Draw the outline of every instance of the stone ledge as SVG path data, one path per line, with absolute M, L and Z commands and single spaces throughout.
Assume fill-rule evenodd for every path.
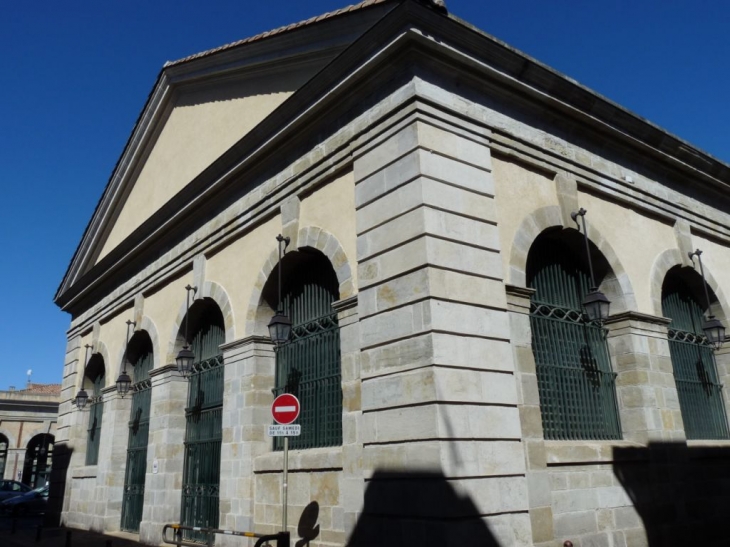
M 73 469 L 72 474 L 72 478 L 77 479 L 96 478 L 98 471 L 98 466 L 94 465 L 95 466 L 86 466 L 80 467 Z
M 730 448 L 730 440 L 687 440 L 687 448 Z
M 342 470 L 342 447 L 331 447 L 289 451 L 289 463 L 288 468 L 290 472 L 302 471 L 331 470 Z M 281 472 L 283 468 L 283 451 L 272 452 L 259 456 L 254 459 L 254 473 L 275 472 Z
M 576 464 L 592 464 L 611 463 L 614 461 L 613 452 L 613 448 L 647 448 L 645 444 L 619 440 L 615 441 L 547 441 L 546 439 L 545 444 L 546 460 L 548 467 L 557 465 Z

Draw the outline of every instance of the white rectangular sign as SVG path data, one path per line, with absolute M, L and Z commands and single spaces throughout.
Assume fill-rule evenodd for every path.
M 267 435 L 271 437 L 282 437 L 301 436 L 301 424 L 290 424 L 286 425 L 277 424 L 273 425 L 267 425 Z

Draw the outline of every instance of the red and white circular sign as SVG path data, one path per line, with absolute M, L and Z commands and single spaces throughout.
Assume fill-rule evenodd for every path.
M 300 404 L 298 400 L 294 395 L 285 393 L 276 397 L 271 407 L 273 419 L 279 424 L 285 425 L 290 424 L 296 420 L 300 412 Z

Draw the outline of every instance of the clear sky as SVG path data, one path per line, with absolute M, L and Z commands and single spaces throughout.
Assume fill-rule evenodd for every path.
M 355 0 L 202 1 L 182 0 L 71 0 L 65 1 L 5 2 L 0 20 L 0 185 L 4 204 L 0 218 L 2 245 L 0 284 L 4 306 L 0 321 L 3 348 L 0 369 L 0 389 L 25 385 L 27 369 L 33 369 L 33 382 L 61 382 L 66 332 L 71 317 L 55 308 L 52 299 L 163 63 L 347 5 Z M 730 162 L 730 76 L 729 3 L 718 0 L 633 0 L 590 2 L 583 0 L 525 0 L 521 1 L 447 0 L 449 11 L 721 159 Z

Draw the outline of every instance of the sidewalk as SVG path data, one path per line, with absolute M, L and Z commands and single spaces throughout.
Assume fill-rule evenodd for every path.
M 11 534 L 11 529 L 2 529 L 2 547 L 68 547 L 106 547 L 136 547 L 144 544 L 129 538 L 133 535 L 121 533 L 111 535 L 68 528 L 42 528 L 40 535 L 40 541 L 36 541 L 38 532 L 37 527 L 23 526 L 18 525 L 15 534 Z M 70 539 L 70 543 L 66 542 Z

